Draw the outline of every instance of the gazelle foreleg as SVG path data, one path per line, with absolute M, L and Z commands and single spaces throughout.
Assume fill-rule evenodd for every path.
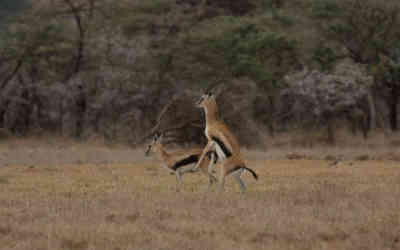
M 178 170 L 176 170 L 175 173 L 177 181 L 177 190 L 181 190 L 180 189 L 182 185 L 182 175 L 180 171 Z
M 215 143 L 213 141 L 209 141 L 203 150 L 201 155 L 198 161 L 194 167 L 191 169 L 194 171 L 198 170 L 196 169 L 201 169 L 203 173 L 207 175 L 209 179 L 209 188 L 211 187 L 213 183 L 217 181 L 216 177 L 213 176 L 212 171 L 213 165 L 215 160 L 215 156 L 213 152 L 215 147 Z M 207 162 L 208 160 L 208 166 L 206 170 L 205 167 L 207 166 Z M 211 156 L 207 155 L 211 153 Z
M 201 155 L 198 161 L 194 167 L 193 166 L 193 170 L 196 170 L 201 167 L 206 158 L 207 154 L 214 149 L 215 145 L 216 144 L 212 141 L 209 141 L 203 150 Z

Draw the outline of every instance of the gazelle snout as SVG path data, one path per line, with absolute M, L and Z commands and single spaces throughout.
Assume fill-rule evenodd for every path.
M 202 103 L 204 100 L 204 96 L 203 95 L 198 99 L 200 100 L 197 100 L 195 104 L 196 104 L 196 106 L 200 108 L 201 106 L 202 108 Z

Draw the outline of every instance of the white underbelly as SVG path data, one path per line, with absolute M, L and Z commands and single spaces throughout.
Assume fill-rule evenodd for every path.
M 218 159 L 222 161 L 223 160 L 227 158 L 225 154 L 219 145 L 214 141 L 213 142 L 214 147 L 213 145 L 213 147 L 216 152 L 218 156 Z M 212 140 L 208 133 L 208 128 L 206 125 L 205 134 L 206 136 L 209 141 Z
M 223 160 L 227 158 L 220 146 L 216 143 L 215 142 L 214 147 L 219 159 L 222 160 Z
M 210 141 L 210 137 L 208 133 L 208 128 L 206 125 L 205 131 L 205 135 Z

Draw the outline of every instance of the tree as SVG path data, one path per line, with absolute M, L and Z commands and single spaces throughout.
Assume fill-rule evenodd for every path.
M 334 69 L 332 73 L 321 72 L 316 70 L 312 71 L 307 70 L 287 76 L 286 79 L 289 87 L 283 94 L 293 99 L 292 106 L 292 114 L 304 123 L 314 125 L 320 123 L 327 127 L 328 142 L 334 143 L 335 139 L 333 122 L 338 119 L 342 119 L 347 118 L 359 120 L 360 125 L 365 137 L 367 132 L 366 117 L 365 112 L 363 112 L 363 103 L 366 99 L 368 94 L 368 89 L 373 83 L 372 77 L 368 75 L 365 66 L 355 63 L 350 60 L 342 60 Z
M 96 0 L 83 0 L 78 2 L 69 0 L 60 0 L 27 10 L 21 15 L 15 16 L 9 24 L 10 28 L 5 33 L 0 52 L 0 91 L 5 91 L 10 86 L 18 96 L 2 96 L 0 102 L 0 126 L 4 125 L 4 118 L 10 105 L 15 106 L 16 99 L 28 103 L 27 107 L 31 107 L 40 116 L 43 112 L 44 100 L 39 96 L 47 86 L 60 82 L 68 85 L 71 79 L 80 73 L 84 67 L 89 65 L 87 48 L 88 36 L 91 20 L 100 8 Z M 80 117 L 77 121 L 77 136 L 81 128 L 84 111 L 76 113 Z M 76 39 L 71 39 L 71 35 L 64 31 L 69 30 L 73 34 L 74 29 L 70 24 L 71 20 L 75 25 Z M 76 109 L 82 110 L 86 105 L 80 105 L 86 101 L 82 100 L 76 103 Z M 78 88 L 78 96 L 82 99 L 84 95 L 83 90 Z M 30 121 L 28 118 L 25 124 L 25 129 L 30 128 Z M 17 126 L 22 127 L 17 124 L 8 124 L 12 127 Z M 65 89 L 74 89 L 73 86 Z M 14 111 L 20 110 L 26 110 L 21 108 Z
M 397 87 L 398 83 L 394 84 L 393 80 L 387 81 L 382 75 L 392 74 L 390 68 L 383 66 L 379 54 L 388 58 L 392 57 L 393 52 L 399 48 L 400 36 L 400 31 L 398 27 L 400 24 L 400 6 L 398 2 L 393 2 L 366 0 L 348 0 L 338 3 L 338 8 L 335 8 L 336 15 L 330 16 L 323 25 L 323 29 L 328 38 L 340 43 L 346 50 L 346 55 L 352 58 L 356 63 L 367 64 L 372 69 L 378 65 L 379 70 L 374 71 L 376 78 L 375 80 L 376 86 L 385 86 L 385 90 L 390 92 L 387 99 L 390 111 L 391 129 L 394 131 L 398 129 L 397 120 L 397 108 L 400 92 Z M 383 73 L 382 70 L 388 70 Z
M 262 29 L 253 24 L 245 24 L 224 34 L 222 38 L 212 41 L 211 45 L 215 54 L 220 54 L 223 59 L 225 67 L 233 78 L 240 78 L 244 77 L 252 80 L 256 83 L 263 94 L 259 94 L 254 105 L 255 116 L 269 126 L 270 135 L 274 135 L 274 114 L 276 111 L 276 97 L 283 85 L 283 77 L 288 73 L 299 67 L 299 63 L 297 53 L 297 45 L 295 41 L 289 39 L 283 35 L 268 31 Z M 269 107 L 267 112 L 263 109 L 259 109 L 259 107 Z
M 17 14 L 24 9 L 29 6 L 29 1 L 27 0 L 2 0 L 0 3 L 0 22 L 3 19 Z
M 399 49 L 395 50 L 390 57 L 384 55 L 380 55 L 379 62 L 371 69 L 375 77 L 377 87 L 381 88 L 383 93 L 387 98 L 389 109 L 389 116 L 390 126 L 393 131 L 397 131 L 399 127 L 398 124 L 398 106 L 400 99 L 400 53 Z

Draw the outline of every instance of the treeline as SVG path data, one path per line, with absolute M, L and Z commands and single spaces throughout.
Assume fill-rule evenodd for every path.
M 259 135 L 266 132 L 271 135 L 298 130 L 326 130 L 326 141 L 334 144 L 336 127 L 347 126 L 355 133 L 360 130 L 367 139 L 369 131 L 377 129 L 388 131 L 398 131 L 398 109 L 400 94 L 400 14 L 398 1 L 358 0 L 207 0 L 203 1 L 181 0 L 123 1 L 91 0 L 68 0 L 16 1 L 2 1 L 0 13 L 9 13 L 1 18 L 0 63 L 0 129 L 2 133 L 21 136 L 39 133 L 54 133 L 86 139 L 92 136 L 103 136 L 106 140 L 140 143 L 157 130 L 164 131 L 172 143 L 201 142 L 203 125 L 201 112 L 193 104 L 203 89 L 211 85 L 218 85 L 215 89 L 224 119 L 233 127 L 243 144 L 251 145 L 263 143 Z

